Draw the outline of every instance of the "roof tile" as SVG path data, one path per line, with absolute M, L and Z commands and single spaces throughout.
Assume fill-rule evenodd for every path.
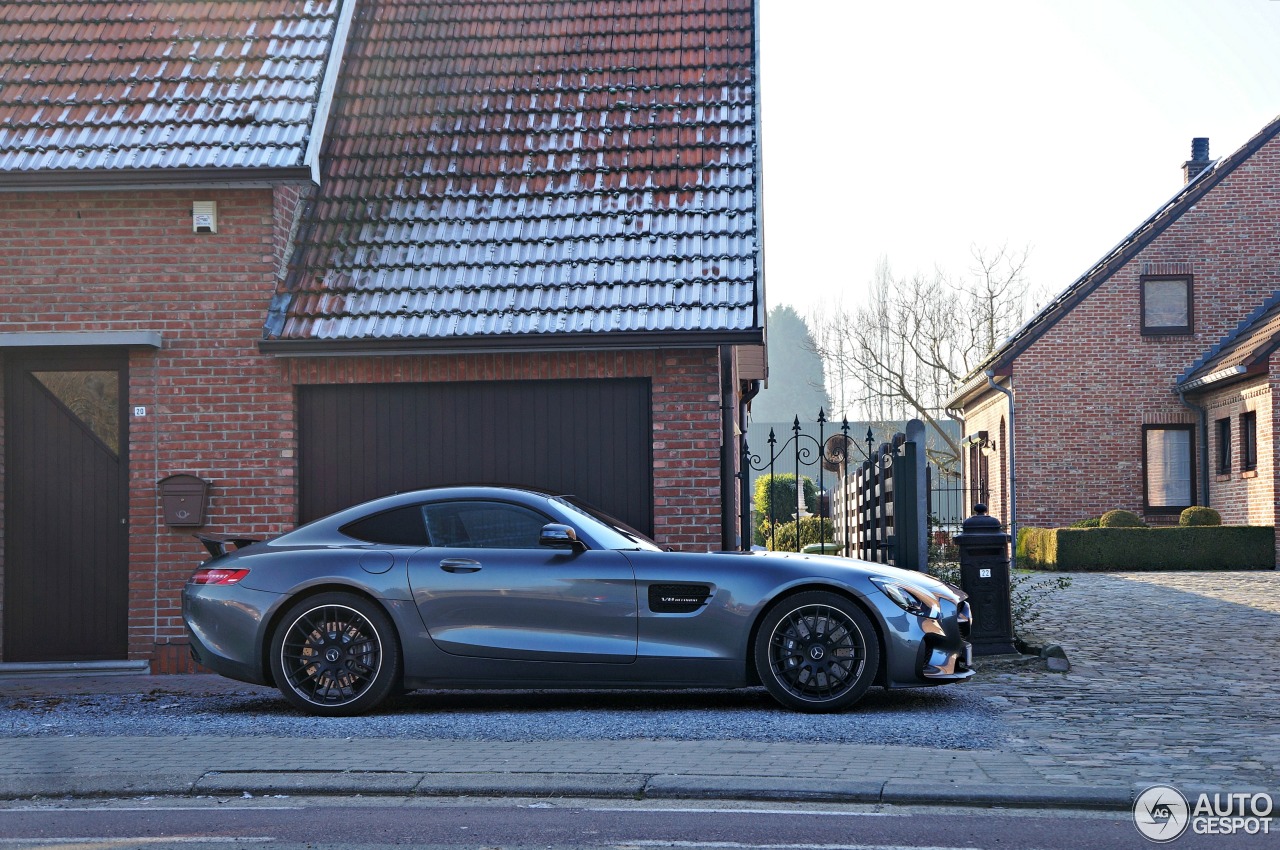
M 340 0 L 240 0 L 236 2 L 153 2 L 10 0 L 0 23 L 0 174 L 41 170 L 72 171 L 203 166 L 302 166 L 318 96 L 335 29 Z
M 755 65 L 752 0 L 686 0 L 679 9 L 651 0 L 514 0 L 382 0 L 358 5 L 328 129 L 320 193 L 308 213 L 287 289 L 287 306 L 269 319 L 268 336 L 284 340 L 451 339 L 493 335 L 630 331 L 755 331 L 760 321 Z

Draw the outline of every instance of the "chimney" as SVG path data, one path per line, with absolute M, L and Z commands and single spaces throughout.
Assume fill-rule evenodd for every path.
M 1211 162 L 1209 155 L 1209 139 L 1204 137 L 1198 137 L 1192 139 L 1192 158 L 1183 164 L 1184 183 L 1188 184 L 1206 168 Z

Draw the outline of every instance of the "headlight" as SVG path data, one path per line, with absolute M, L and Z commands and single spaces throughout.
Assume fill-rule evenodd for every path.
M 919 616 L 937 619 L 940 615 L 940 607 L 938 598 L 924 589 L 882 577 L 874 577 L 869 579 L 887 596 L 907 612 Z

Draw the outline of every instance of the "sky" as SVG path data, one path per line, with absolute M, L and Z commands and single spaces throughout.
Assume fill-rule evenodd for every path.
M 1026 278 L 1033 289 L 1052 296 L 1068 286 L 1180 189 L 1193 137 L 1209 137 L 1211 158 L 1222 158 L 1243 145 L 1280 112 L 1280 0 L 759 0 L 766 296 L 770 307 L 789 303 L 805 315 L 864 297 L 882 257 L 896 275 L 969 272 L 973 249 L 1030 249 Z

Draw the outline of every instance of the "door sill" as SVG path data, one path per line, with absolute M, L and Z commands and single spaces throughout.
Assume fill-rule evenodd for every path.
M 6 677 L 17 676 L 48 677 L 52 676 L 111 675 L 134 675 L 150 673 L 150 663 L 144 660 L 132 661 L 119 661 L 53 662 L 0 662 L 0 676 Z

